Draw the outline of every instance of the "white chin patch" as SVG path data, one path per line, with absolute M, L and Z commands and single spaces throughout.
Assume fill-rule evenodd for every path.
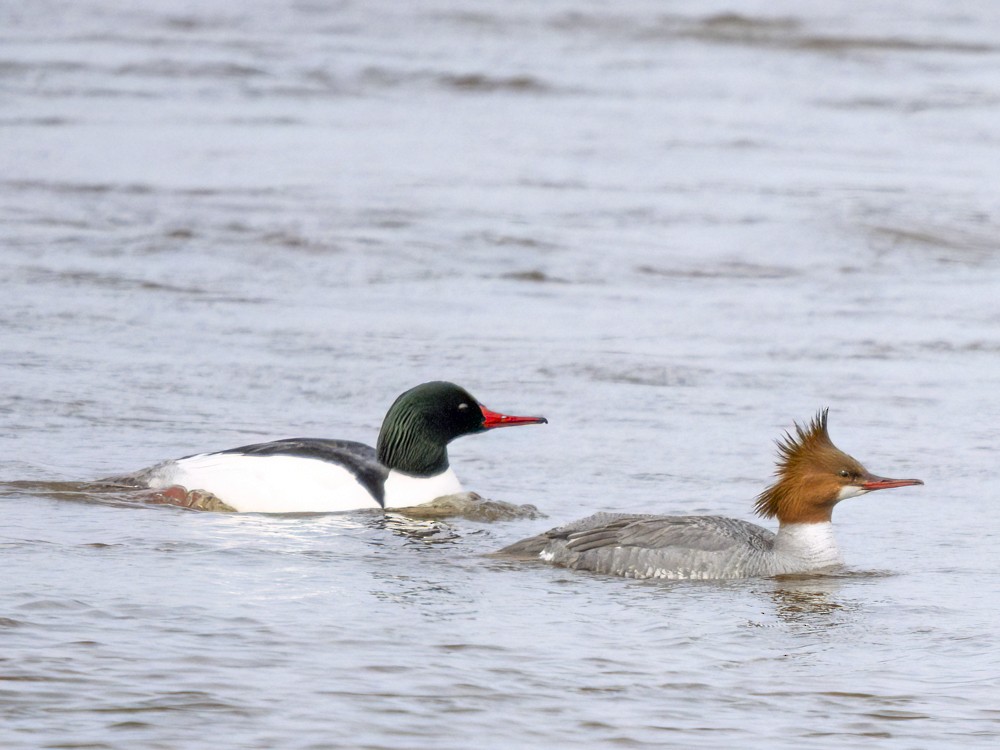
M 845 485 L 839 490 L 837 498 L 840 501 L 865 494 L 869 491 L 860 487 L 852 485 Z

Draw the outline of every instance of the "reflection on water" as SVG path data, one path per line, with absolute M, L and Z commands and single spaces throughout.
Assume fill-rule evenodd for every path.
M 867 604 L 866 599 L 855 596 L 857 584 L 891 577 L 896 574 L 879 571 L 857 571 L 847 570 L 828 573 L 779 576 L 769 581 L 766 587 L 756 588 L 757 593 L 771 600 L 776 615 L 784 624 L 794 626 L 796 630 L 822 632 L 831 628 L 864 622 Z
M 829 628 L 843 623 L 861 605 L 842 598 L 843 581 L 836 575 L 822 576 L 799 577 L 783 576 L 775 580 L 774 587 L 768 593 L 772 600 L 777 616 L 787 624 L 811 630 Z
M 437 544 L 444 543 L 451 543 L 461 538 L 459 532 L 452 526 L 445 522 L 432 520 L 424 520 L 393 512 L 387 512 L 372 520 L 372 525 L 388 530 L 397 535 L 416 542 Z

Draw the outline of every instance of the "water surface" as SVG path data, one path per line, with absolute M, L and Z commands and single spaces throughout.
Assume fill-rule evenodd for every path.
M 117 3 L 93 0 L 0 7 L 0 438 L 0 477 L 4 484 L 0 607 L 0 743 L 6 748 L 239 748 L 786 747 L 992 747 L 1000 730 L 999 567 L 995 448 L 1000 443 L 998 245 L 1000 11 L 992 3 L 721 3 L 419 3 Z M 550 425 L 464 439 L 452 445 L 452 462 L 467 487 L 497 500 L 538 505 L 548 519 L 420 524 L 370 513 L 269 517 L 102 503 L 38 486 L 107 476 L 193 452 L 299 435 L 373 441 L 386 408 L 408 386 L 442 377 L 463 384 L 492 409 L 547 415 Z M 833 440 L 879 474 L 922 477 L 927 485 L 848 501 L 835 514 L 848 570 L 834 577 L 713 583 L 635 582 L 501 561 L 484 555 L 530 533 L 600 510 L 747 516 L 772 469 L 773 437 L 828 405 Z

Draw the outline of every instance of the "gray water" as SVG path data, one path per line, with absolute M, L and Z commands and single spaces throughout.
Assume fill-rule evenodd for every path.
M 990 2 L 545 2 L 55 2 L 0 3 L 0 481 L 0 746 L 7 748 L 664 748 L 994 747 L 1000 734 L 1000 512 L 996 498 L 1000 355 L 1000 6 Z M 396 394 L 429 378 L 458 381 L 492 409 L 547 415 L 551 424 L 459 440 L 451 461 L 468 489 L 497 500 L 538 505 L 548 519 L 419 523 L 377 514 L 242 516 L 108 502 L 49 483 L 101 478 L 193 452 L 299 435 L 371 441 Z M 922 477 L 927 484 L 846 501 L 834 516 L 848 569 L 840 576 L 716 583 L 636 582 L 491 559 L 484 554 L 544 528 L 600 510 L 749 516 L 753 499 L 772 473 L 773 438 L 828 405 L 832 439 L 878 474 Z

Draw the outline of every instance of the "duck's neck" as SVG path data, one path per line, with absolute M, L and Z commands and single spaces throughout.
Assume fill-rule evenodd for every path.
M 837 546 L 832 523 L 828 521 L 816 523 L 781 523 L 775 539 L 774 549 L 777 554 L 799 560 L 807 569 L 814 570 L 842 566 L 843 560 Z
M 449 468 L 447 447 L 423 436 L 418 430 L 388 429 L 383 428 L 379 436 L 377 446 L 377 457 L 380 463 L 391 470 L 396 470 L 412 476 L 421 477 L 428 477 L 440 474 Z

